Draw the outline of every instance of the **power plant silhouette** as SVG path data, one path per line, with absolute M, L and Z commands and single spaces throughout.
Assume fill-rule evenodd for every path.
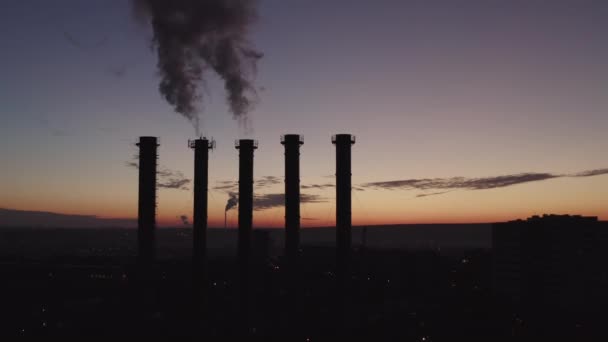
M 139 149 L 139 191 L 138 214 L 138 260 L 140 264 L 149 266 L 155 260 L 155 242 L 156 208 L 156 187 L 157 165 L 157 149 L 159 145 L 156 137 L 149 137 L 145 136 L 140 138 L 138 145 Z
M 208 160 L 209 150 L 214 148 L 216 142 L 203 138 L 188 142 L 189 147 L 194 149 L 194 187 L 193 210 L 193 230 L 192 234 L 193 242 L 192 256 L 193 286 L 198 300 L 204 300 L 204 290 L 206 279 L 206 270 L 205 263 L 206 257 L 208 209 L 208 200 L 207 196 L 208 188 Z
M 254 152 L 258 147 L 258 141 L 250 139 L 235 140 L 235 147 L 239 152 L 238 209 L 238 242 L 237 255 L 240 303 L 245 312 L 248 307 L 251 275 L 253 219 Z M 285 255 L 288 272 L 288 288 L 292 295 L 291 300 L 296 301 L 300 239 L 300 146 L 304 144 L 303 136 L 296 134 L 285 134 L 280 140 L 285 150 Z M 349 134 L 332 135 L 331 141 L 336 147 L 336 273 L 339 287 L 343 286 L 348 276 L 349 270 L 351 243 L 351 147 L 355 142 L 355 137 Z M 157 154 L 158 142 L 156 137 L 139 137 L 139 189 L 138 234 L 138 259 L 141 266 L 151 266 L 155 260 L 155 233 Z M 200 138 L 187 143 L 194 151 L 193 249 L 192 255 L 193 275 L 193 283 L 200 298 L 204 297 L 208 203 L 207 197 L 208 187 L 208 152 L 215 147 L 215 141 L 205 138 Z

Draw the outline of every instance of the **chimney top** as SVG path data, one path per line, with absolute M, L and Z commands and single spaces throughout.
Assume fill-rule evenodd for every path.
M 303 135 L 295 134 L 286 134 L 281 136 L 281 144 L 286 145 L 284 144 L 289 144 L 289 143 L 302 145 L 304 143 L 304 139 Z
M 200 137 L 200 138 L 193 140 L 188 140 L 188 146 L 191 148 L 195 148 L 197 144 L 207 144 L 207 148 L 210 149 L 214 149 L 216 145 L 215 139 L 211 138 L 209 139 L 205 137 Z
M 236 149 L 245 148 L 257 149 L 258 145 L 258 141 L 257 140 L 249 139 L 241 139 L 235 141 L 235 147 Z
M 333 144 L 340 143 L 347 143 L 354 144 L 356 140 L 356 138 L 354 135 L 346 134 L 337 134 L 332 136 L 332 142 Z
M 146 145 L 154 145 L 158 146 L 158 138 L 153 136 L 141 136 L 138 143 L 136 143 L 137 146 Z

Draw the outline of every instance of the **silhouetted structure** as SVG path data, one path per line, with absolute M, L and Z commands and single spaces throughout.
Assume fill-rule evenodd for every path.
M 598 221 L 596 217 L 590 217 L 563 215 L 542 215 L 526 219 L 493 224 L 492 244 L 494 256 L 493 267 L 493 286 L 496 293 L 507 298 L 517 307 L 535 312 L 559 309 L 571 312 L 590 311 L 599 310 L 606 302 L 606 289 L 608 279 L 606 253 L 608 249 L 608 227 L 605 222 Z
M 141 264 L 149 264 L 153 262 L 155 258 L 155 228 L 156 206 L 156 183 L 157 161 L 157 149 L 158 145 L 156 137 L 145 137 L 140 137 L 139 143 L 135 144 L 139 147 L 139 191 L 138 214 L 138 259 Z
M 303 137 L 297 134 L 288 134 L 281 137 L 281 143 L 285 148 L 285 257 L 286 257 L 288 300 L 287 307 L 291 317 L 291 324 L 295 323 L 296 319 L 295 315 L 298 305 L 298 275 L 299 271 L 298 269 L 300 241 L 300 163 L 299 159 L 300 151 L 300 147 L 303 143 Z
M 337 253 L 336 270 L 339 282 L 343 282 L 346 278 L 348 274 L 351 249 L 351 231 L 352 227 L 351 212 L 351 147 L 355 142 L 355 137 L 348 134 L 340 134 L 332 136 L 332 143 L 336 145 L 336 235 Z
M 194 149 L 195 154 L 194 163 L 194 184 L 193 217 L 193 279 L 195 290 L 200 296 L 204 296 L 205 277 L 206 271 L 205 266 L 207 242 L 208 198 L 208 162 L 209 150 L 214 148 L 214 141 L 205 138 L 201 138 L 193 141 L 189 141 L 189 146 Z
M 239 282 L 242 312 L 246 315 L 248 308 L 248 301 L 249 281 L 251 269 L 252 215 L 253 217 L 253 165 L 254 151 L 258 146 L 257 141 L 249 139 L 243 139 L 236 141 L 235 146 L 239 151 L 239 181 L 238 214 L 238 254 Z
M 294 134 L 288 134 L 281 137 L 281 142 L 285 147 L 285 254 L 287 259 L 288 267 L 295 270 L 297 264 L 298 252 L 300 245 L 299 237 L 300 223 L 300 164 L 299 159 L 300 151 L 300 147 L 303 143 L 303 139 L 300 135 Z

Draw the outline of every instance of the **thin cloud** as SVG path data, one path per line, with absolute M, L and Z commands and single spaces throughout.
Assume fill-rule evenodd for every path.
M 254 181 L 254 186 L 256 190 L 260 190 L 266 188 L 271 187 L 274 185 L 281 184 L 284 180 L 280 177 L 272 176 L 263 176 Z M 211 189 L 216 191 L 229 193 L 238 191 L 238 180 L 225 180 L 223 181 L 217 181 L 215 186 Z
M 570 175 L 570 177 L 588 177 L 601 175 L 608 174 L 608 169 L 604 168 L 606 169 L 601 169 L 591 170 L 585 171 Z
M 254 182 L 256 186 L 261 188 L 282 183 L 282 179 L 278 177 L 274 176 L 264 176 Z
M 302 185 L 301 188 L 304 189 L 316 189 L 321 190 L 329 188 L 334 188 L 335 186 L 335 185 L 330 183 L 327 183 L 323 184 L 312 184 Z
M 189 190 L 187 185 L 191 183 L 191 179 L 184 176 L 182 172 L 173 170 L 163 167 L 161 167 L 157 172 L 158 179 L 157 180 L 157 187 L 163 189 Z M 129 168 L 139 169 L 139 164 L 134 161 L 128 161 L 124 163 Z M 133 160 L 137 160 L 137 156 L 134 156 Z
M 227 192 L 236 191 L 238 187 L 238 184 L 224 184 L 222 185 L 217 185 L 212 188 L 212 190 L 224 192 Z
M 266 194 L 258 195 L 254 197 L 254 210 L 259 211 L 279 207 L 283 207 L 285 202 L 284 194 L 280 193 L 274 193 L 272 194 Z M 300 194 L 300 203 L 322 203 L 327 202 L 327 199 L 323 197 L 318 195 L 304 194 Z
M 277 185 L 283 183 L 283 177 L 271 176 L 264 176 L 254 181 L 254 186 L 256 190 L 260 190 Z M 212 190 L 223 192 L 231 192 L 238 191 L 238 181 L 234 180 L 226 180 L 222 181 L 217 181 L 215 187 L 212 187 Z M 335 185 L 331 183 L 322 183 L 318 184 L 307 184 L 301 185 L 301 189 L 306 190 L 322 190 L 326 189 L 335 188 Z M 354 190 L 360 191 L 364 191 L 366 189 L 353 187 Z
M 523 173 L 491 177 L 475 178 L 458 177 L 446 178 L 436 178 L 414 179 L 374 182 L 366 183 L 359 186 L 360 188 L 386 190 L 411 190 L 434 191 L 417 195 L 417 198 L 443 194 L 455 190 L 483 190 L 501 188 L 512 186 L 525 183 L 536 182 L 559 178 L 576 177 L 575 178 L 596 176 L 608 174 L 608 169 L 595 169 L 572 174 L 536 173 Z
M 158 172 L 159 179 L 156 185 L 160 188 L 171 189 L 188 190 L 190 189 L 186 186 L 192 181 L 185 177 L 180 171 L 176 171 L 165 168 L 161 168 Z
M 522 183 L 538 181 L 561 177 L 548 173 L 521 173 L 523 174 L 506 175 L 494 177 L 478 178 L 467 178 L 463 177 L 443 178 L 398 180 L 392 181 L 374 182 L 360 185 L 365 188 L 372 188 L 390 190 L 398 189 L 411 190 L 459 189 L 478 190 L 505 187 Z
M 157 183 L 158 188 L 171 189 L 185 190 L 189 190 L 190 189 L 186 186 L 190 183 L 190 179 L 181 179 L 171 178 Z
M 439 195 L 447 193 L 452 191 L 440 191 L 442 192 L 425 193 L 416 195 L 416 198 L 421 198 L 431 196 Z
M 127 167 L 131 167 L 137 169 L 138 169 L 138 164 L 135 162 L 125 162 L 125 164 Z

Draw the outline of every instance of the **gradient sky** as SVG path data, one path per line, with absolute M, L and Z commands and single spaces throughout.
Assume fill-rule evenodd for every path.
M 382 1 L 262 0 L 251 40 L 265 55 L 258 67 L 259 104 L 251 114 L 253 131 L 246 135 L 227 110 L 222 83 L 209 78 L 201 116 L 203 133 L 218 140 L 210 159 L 210 186 L 237 178 L 238 156 L 233 139 L 252 136 L 260 141 L 255 160 L 255 176 L 283 176 L 283 152 L 279 135 L 298 132 L 306 138 L 301 152 L 302 184 L 334 183 L 335 151 L 329 138 L 335 133 L 352 133 L 358 137 L 353 149 L 353 184 L 420 178 L 485 177 L 544 171 L 560 175 L 607 168 L 608 132 L 608 1 L 507 0 L 501 1 Z M 137 171 L 125 165 L 138 152 L 134 144 L 140 135 L 160 136 L 159 164 L 192 178 L 193 151 L 187 148 L 187 140 L 194 137 L 194 128 L 167 105 L 158 94 L 154 54 L 150 48 L 151 31 L 133 20 L 129 0 L 3 0 L 0 10 L 0 208 L 128 218 L 137 216 Z M 590 177 L 564 177 L 485 190 L 460 189 L 436 196 L 416 197 L 434 191 L 370 189 L 353 192 L 353 222 L 359 224 L 501 221 L 545 213 L 592 214 L 608 220 L 608 174 Z M 178 225 L 180 215 L 191 216 L 192 191 L 160 189 L 158 201 L 159 225 Z M 324 197 L 328 202 L 302 204 L 303 225 L 311 226 L 334 224 L 334 189 L 302 191 Z M 226 192 L 209 191 L 211 225 L 223 225 Z M 283 222 L 282 207 L 254 212 L 256 226 L 280 226 Z M 260 193 L 282 193 L 282 183 L 261 189 Z M 230 211 L 229 222 L 236 226 L 236 211 Z

